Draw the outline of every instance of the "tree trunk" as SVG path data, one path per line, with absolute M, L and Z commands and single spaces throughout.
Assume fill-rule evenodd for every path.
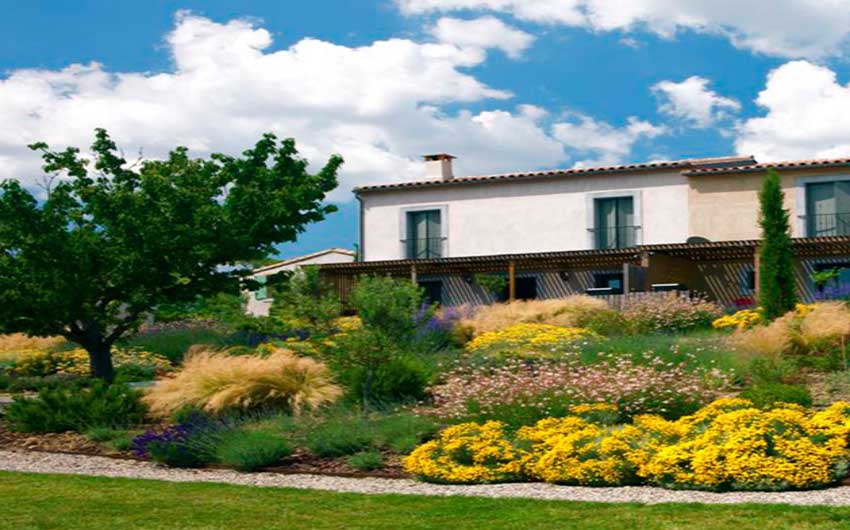
M 114 369 L 111 356 L 111 345 L 99 340 L 95 345 L 86 348 L 90 357 L 90 370 L 93 377 L 99 378 L 109 382 L 113 381 L 114 375 Z

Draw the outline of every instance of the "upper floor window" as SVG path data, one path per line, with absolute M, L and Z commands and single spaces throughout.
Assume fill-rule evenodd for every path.
M 443 239 L 441 225 L 441 210 L 436 210 L 411 211 L 407 213 L 407 228 L 406 251 L 408 259 L 422 259 L 442 257 Z
M 636 231 L 639 227 L 635 226 L 634 205 L 633 197 L 598 198 L 594 200 L 595 218 L 595 225 L 593 229 L 595 248 L 599 249 L 622 248 L 634 246 L 636 242 Z
M 836 181 L 806 184 L 806 221 L 808 237 L 850 235 L 850 181 Z

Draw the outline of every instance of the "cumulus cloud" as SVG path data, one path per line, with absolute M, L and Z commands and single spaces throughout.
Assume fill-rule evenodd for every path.
M 525 32 L 514 28 L 491 16 L 467 20 L 447 17 L 440 18 L 430 31 L 440 42 L 458 45 L 462 47 L 473 47 L 483 49 L 494 48 L 501 49 L 510 57 L 516 59 L 533 43 L 535 37 Z
M 175 66 L 164 73 L 109 72 L 101 64 L 74 65 L 58 70 L 23 69 L 11 71 L 0 83 L 0 178 L 17 177 L 31 186 L 40 172 L 37 158 L 24 145 L 45 139 L 53 148 L 90 145 L 94 127 L 105 127 L 130 154 L 142 149 L 147 158 L 160 157 L 176 145 L 187 145 L 197 157 L 216 151 L 236 154 L 251 145 L 263 132 L 272 131 L 282 137 L 296 137 L 302 154 L 318 164 L 332 153 L 342 153 L 346 159 L 340 188 L 333 199 L 348 199 L 352 185 L 422 177 L 422 165 L 415 157 L 426 152 L 451 151 L 462 157 L 459 171 L 492 171 L 556 165 L 564 160 L 564 146 L 547 133 L 542 109 L 520 107 L 474 113 L 461 110 L 445 114 L 442 105 L 505 100 L 512 94 L 487 86 L 462 69 L 480 64 L 487 57 L 480 48 L 449 43 L 420 43 L 405 39 L 389 39 L 354 48 L 314 39 L 303 39 L 280 51 L 266 51 L 273 42 L 269 32 L 244 19 L 220 23 L 182 12 L 166 39 Z M 521 47 L 517 40 L 503 46 L 517 52 Z M 517 131 L 522 131 L 524 142 L 516 142 Z
M 451 12 L 463 10 L 486 11 L 508 13 L 519 19 L 545 24 L 557 24 L 587 28 L 594 31 L 623 31 L 645 30 L 668 38 L 683 30 L 719 35 L 730 40 L 736 46 L 760 53 L 788 57 L 822 57 L 839 53 L 846 46 L 850 32 L 850 0 L 776 0 L 769 2 L 761 0 L 468 0 L 395 0 L 403 13 L 410 15 L 437 12 Z
M 850 84 L 840 84 L 835 72 L 826 67 L 803 61 L 791 61 L 773 70 L 768 76 L 765 88 L 760 92 L 756 101 L 765 111 L 763 115 L 749 119 L 741 123 L 737 131 L 736 149 L 739 153 L 754 154 L 759 161 L 771 161 L 792 159 L 845 157 L 850 156 Z
M 739 111 L 741 107 L 740 103 L 733 99 L 721 96 L 709 88 L 709 79 L 697 76 L 692 76 L 681 82 L 663 81 L 653 85 L 652 90 L 660 99 L 659 111 L 680 120 L 695 128 L 707 128 Z
M 621 127 L 616 127 L 582 114 L 573 114 L 565 121 L 559 122 L 553 125 L 553 134 L 560 141 L 572 147 L 576 151 L 589 157 L 574 163 L 578 167 L 587 167 L 597 165 L 614 165 L 623 163 L 638 141 L 654 138 L 667 132 L 666 128 L 634 117 L 628 118 L 627 123 Z

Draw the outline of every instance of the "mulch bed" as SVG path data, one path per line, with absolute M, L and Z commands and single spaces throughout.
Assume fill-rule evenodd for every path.
M 23 450 L 54 453 L 76 454 L 134 460 L 143 460 L 129 452 L 117 451 L 105 445 L 90 440 L 84 435 L 73 432 L 36 434 L 11 431 L 4 422 L 0 421 L 0 450 Z M 311 474 L 352 477 L 409 478 L 402 468 L 400 455 L 385 454 L 385 468 L 366 472 L 357 470 L 348 465 L 344 458 L 321 458 L 300 449 L 279 465 L 263 469 L 269 472 L 295 474 Z M 226 466 L 210 465 L 209 469 L 226 469 Z

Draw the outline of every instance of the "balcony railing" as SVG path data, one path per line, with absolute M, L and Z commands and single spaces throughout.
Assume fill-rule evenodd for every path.
M 588 229 L 593 235 L 595 249 L 608 249 L 634 247 L 637 243 L 637 231 L 642 227 L 629 225 L 630 226 L 617 226 Z
M 430 238 L 419 238 L 403 240 L 406 250 L 406 259 L 421 259 L 438 258 L 443 257 L 443 242 L 445 238 L 441 237 L 434 237 Z
M 809 237 L 834 236 L 843 236 L 850 235 L 850 212 L 846 213 L 824 214 L 802 216 L 806 219 L 807 235 Z

